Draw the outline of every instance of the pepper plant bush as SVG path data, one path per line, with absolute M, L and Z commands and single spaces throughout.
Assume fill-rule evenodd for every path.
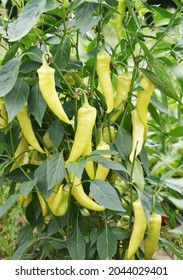
M 12 255 L 12 259 L 144 259 L 144 242 L 152 241 L 154 247 L 150 247 L 149 258 L 156 258 L 153 249 L 157 250 L 156 243 L 173 259 L 183 259 L 183 196 L 183 160 L 182 79 L 183 73 L 182 54 L 183 42 L 181 38 L 183 18 L 181 1 L 173 0 L 178 8 L 171 10 L 165 10 L 157 6 L 149 6 L 146 1 L 121 1 L 121 8 L 116 0 L 77 0 L 71 1 L 43 0 L 37 1 L 13 1 L 18 15 L 11 15 L 11 9 L 5 10 L 7 1 L 2 1 L 1 7 L 0 98 L 0 155 L 1 185 L 6 186 L 9 196 L 0 208 L 0 216 L 3 217 L 13 207 L 20 207 L 24 212 L 26 221 L 19 232 L 16 249 Z M 149 224 L 151 214 L 155 214 L 162 219 L 160 237 L 157 229 L 151 239 Z M 49 104 L 54 93 L 56 102 L 70 120 L 66 123 L 55 113 L 56 109 Z M 44 77 L 38 77 L 39 69 L 43 63 L 54 70 L 51 75 L 45 70 Z M 131 77 L 128 87 L 122 83 L 120 87 L 117 80 L 120 75 Z M 140 204 L 142 216 L 136 219 L 133 206 L 136 200 Z M 137 107 L 137 117 L 130 112 L 135 111 L 139 92 L 147 94 Z M 79 110 L 88 110 L 90 108 L 96 112 L 91 126 L 91 118 Z M 144 76 L 152 86 L 152 95 L 141 83 Z M 116 106 L 115 101 L 121 87 L 126 94 Z M 104 58 L 102 63 L 97 61 L 99 52 L 105 53 L 109 59 Z M 137 247 L 132 255 L 127 254 L 130 243 Z M 69 160 L 73 145 L 77 140 L 77 147 Z M 141 222 L 145 219 L 147 225 L 142 233 Z M 138 235 L 135 241 L 131 240 L 135 229 Z M 150 11 L 152 20 L 150 25 L 147 19 Z M 140 114 L 145 116 L 135 123 Z M 87 148 L 82 151 L 84 144 Z

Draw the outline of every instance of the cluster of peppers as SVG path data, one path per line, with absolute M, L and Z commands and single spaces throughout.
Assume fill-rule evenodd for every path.
M 122 113 L 128 100 L 131 87 L 131 76 L 127 73 L 122 74 L 117 76 L 117 84 L 116 93 L 114 91 L 110 75 L 110 68 L 111 56 L 103 49 L 97 54 L 96 69 L 101 90 L 104 96 L 107 108 L 106 113 L 110 115 L 110 122 L 114 123 Z M 48 199 L 47 204 L 37 187 L 36 190 L 41 207 L 43 216 L 48 215 L 48 207 L 55 216 L 61 216 L 65 215 L 68 209 L 70 193 L 80 205 L 90 210 L 97 211 L 103 211 L 106 209 L 94 201 L 91 194 L 86 194 L 82 185 L 81 179 L 69 172 L 66 177 L 67 184 L 65 186 L 61 183 L 56 186 Z M 141 244 L 146 233 L 144 244 L 145 259 L 151 259 L 156 249 L 160 235 L 161 225 L 161 216 L 152 212 L 149 222 L 147 222 L 140 200 L 133 201 L 134 217 L 134 224 L 126 256 L 127 259 L 134 259 L 136 253 Z M 96 108 L 89 104 L 86 95 L 84 95 L 84 102 L 77 112 L 77 126 L 72 147 L 68 158 L 64 165 L 67 169 L 69 162 L 76 162 L 80 157 L 89 155 L 92 151 L 92 134 L 96 119 L 97 113 Z M 141 90 L 138 91 L 136 107 L 131 111 L 132 123 L 132 150 L 129 159 L 132 163 L 140 153 L 146 139 L 148 126 L 147 125 L 147 109 L 152 93 L 154 89 L 154 85 L 144 76 L 140 83 Z M 39 87 L 45 101 L 52 112 L 62 121 L 70 125 L 71 123 L 60 102 L 55 86 L 54 69 L 48 65 L 45 59 L 43 59 L 43 65 L 37 70 L 39 81 Z M 14 162 L 11 167 L 11 171 L 22 164 L 29 145 L 39 153 L 46 153 L 46 150 L 42 149 L 34 133 L 27 109 L 26 103 L 17 115 L 21 130 L 19 144 L 14 154 Z M 95 170 L 94 163 L 90 160 L 86 161 L 85 169 L 90 179 L 95 179 L 106 180 L 109 170 L 99 163 Z M 116 33 L 120 42 L 122 29 L 121 24 L 126 6 L 124 0 L 119 0 L 116 19 Z M 6 127 L 7 123 L 7 113 L 5 109 L 4 101 L 0 101 L 0 128 Z M 104 129 L 101 134 L 99 142 L 96 149 L 105 151 L 110 150 L 110 145 L 104 139 Z M 28 205 L 32 198 L 31 192 L 26 199 L 21 195 L 19 199 L 20 204 Z M 104 154 L 103 157 L 110 158 L 110 155 Z

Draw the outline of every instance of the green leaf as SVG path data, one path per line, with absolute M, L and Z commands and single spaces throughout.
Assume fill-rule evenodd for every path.
M 115 189 L 107 182 L 101 180 L 95 179 L 92 182 L 91 180 L 90 189 L 90 190 L 95 200 L 100 204 L 106 208 L 109 209 L 116 211 L 124 211 L 119 198 Z
M 10 42 L 17 41 L 23 37 L 33 28 L 40 16 L 43 12 L 46 4 L 46 0 L 38 0 L 40 1 L 31 0 L 26 4 L 19 17 L 13 23 L 9 24 L 8 29 L 8 37 Z
M 174 243 L 172 243 L 166 239 L 164 238 L 160 238 L 160 240 L 163 245 L 163 246 L 167 247 L 181 260 L 183 260 L 183 254 L 179 252 L 181 251 L 179 250 L 177 250 Z
M 160 116 L 159 115 L 155 107 L 153 106 L 155 105 L 149 104 L 148 109 L 148 110 L 150 113 L 152 117 L 159 126 L 161 126 Z
M 14 86 L 16 82 L 19 70 L 21 59 L 19 56 L 8 61 L 0 70 L 0 97 L 5 96 Z
M 138 189 L 138 190 L 142 192 L 143 191 L 145 186 L 145 182 L 144 178 L 143 169 L 141 164 L 139 160 L 136 157 L 133 169 L 132 180 L 134 184 L 135 182 L 135 184 Z M 127 165 L 128 173 L 131 174 L 132 164 L 129 162 L 127 162 Z
M 172 230 L 169 230 L 169 232 L 176 234 L 183 235 L 183 225 L 180 226 Z
M 167 199 L 173 203 L 176 207 L 177 208 L 181 210 L 183 210 L 183 199 L 176 199 L 178 198 L 168 196 Z
M 137 37 L 136 38 L 136 39 L 139 44 L 143 50 L 145 55 L 150 61 L 154 59 L 154 55 L 153 57 L 152 53 L 144 43 Z
M 14 194 L 10 196 L 2 206 L 0 206 L 0 217 L 2 217 L 12 206 L 16 203 L 19 196 L 19 194 Z
M 97 249 L 99 257 L 102 260 L 111 260 L 112 258 L 115 254 L 117 250 L 117 240 L 114 233 L 106 226 L 104 230 L 102 231 L 97 240 Z
M 73 229 L 70 234 L 68 242 L 68 249 L 70 256 L 72 260 L 84 260 L 85 258 L 86 249 L 86 245 L 84 237 L 79 227 L 78 223 L 76 223 L 75 227 Z
M 19 48 L 20 44 L 20 42 L 15 43 L 8 51 L 7 51 L 5 56 L 4 57 L 3 62 L 2 60 L 2 65 L 6 64 L 7 62 L 15 57 L 16 53 Z
M 125 172 L 127 172 L 126 168 L 120 164 L 116 162 L 106 158 L 103 156 L 93 156 L 91 157 L 92 161 L 94 161 L 100 164 L 104 167 L 114 170 L 119 170 Z M 102 150 L 101 153 L 103 152 Z
M 40 127 L 42 126 L 42 122 L 46 109 L 47 105 L 39 89 L 38 83 L 36 83 L 31 89 L 28 101 L 28 108 L 29 112 L 33 115 L 35 119 L 38 123 Z
M 48 129 L 49 136 L 54 148 L 57 149 L 58 149 L 58 148 L 62 141 L 64 136 L 64 128 L 63 124 L 60 120 L 56 120 L 52 122 Z
M 117 240 L 122 240 L 126 239 L 130 236 L 130 232 L 127 230 L 121 228 L 117 226 L 113 226 L 115 227 L 110 227 L 110 231 L 114 234 Z
M 163 64 L 159 61 L 154 59 L 153 61 L 149 62 L 154 71 L 154 72 L 151 71 L 147 69 L 140 69 L 155 86 L 165 95 L 170 97 L 179 102 L 180 102 L 180 100 L 175 89 L 171 79 L 170 75 L 167 71 Z
M 35 178 L 39 179 L 38 180 L 38 186 L 41 193 L 46 197 L 48 196 L 47 190 L 48 191 L 63 180 L 65 176 L 66 173 L 64 165 L 64 161 L 62 153 L 59 153 L 52 156 L 43 162 L 36 170 L 34 174 L 35 174 Z
M 20 190 L 20 193 L 26 198 L 30 192 L 31 192 L 33 188 L 37 183 L 37 179 L 32 180 L 27 182 L 22 183 Z
M 170 113 L 166 107 L 165 107 L 163 103 L 160 102 L 160 101 L 153 97 L 151 97 L 151 103 L 153 103 L 160 112 L 165 114 L 170 115 Z
M 90 3 L 84 3 L 84 4 L 76 9 L 76 29 L 80 29 L 82 35 L 86 34 L 87 31 L 91 29 L 95 26 L 96 26 L 99 21 L 101 20 L 102 16 L 102 14 L 98 15 L 95 14 L 96 7 L 94 4 Z
M 147 194 L 143 193 L 139 191 L 138 192 L 138 196 L 140 200 L 145 214 L 147 221 L 149 221 L 151 209 L 151 205 L 148 197 Z
M 22 78 L 18 78 L 14 86 L 10 92 L 6 95 L 5 99 L 6 107 L 8 114 L 9 120 L 11 121 L 17 114 L 26 102 L 28 98 L 29 94 L 29 86 L 27 82 Z
M 15 252 L 12 257 L 12 260 L 20 260 L 23 256 L 25 253 L 29 248 L 30 247 L 35 243 L 37 242 L 37 239 L 33 239 L 35 240 L 28 241 L 26 242 L 18 248 Z
M 169 131 L 168 134 L 169 136 L 178 137 L 182 137 L 183 135 L 183 126 L 179 126 Z
M 59 47 L 58 45 L 54 46 L 53 50 L 55 61 L 55 63 L 60 70 L 65 70 L 66 67 L 69 61 L 70 55 L 71 42 L 69 37 L 67 36 L 65 36 L 61 41 Z
M 81 161 L 74 162 L 70 162 L 68 165 L 68 170 L 73 173 L 73 175 L 81 179 L 84 169 L 85 165 L 85 162 L 86 164 L 85 160 L 79 160 Z
M 156 59 L 154 59 L 150 64 L 152 67 L 156 75 L 164 86 L 166 93 L 169 97 L 174 99 L 179 102 L 180 102 L 180 100 L 178 96 L 176 91 L 172 82 L 172 79 L 170 75 L 165 67 L 160 60 Z
M 121 127 L 119 127 L 118 132 L 115 139 L 115 145 L 118 151 L 123 159 L 127 159 L 129 156 L 131 152 L 132 142 L 131 136 L 129 132 L 123 128 Z

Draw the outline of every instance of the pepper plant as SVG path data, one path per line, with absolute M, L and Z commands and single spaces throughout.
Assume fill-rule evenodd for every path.
M 16 248 L 9 258 L 16 259 L 139 259 L 147 259 L 158 258 L 159 247 L 171 258 L 183 259 L 182 237 L 183 233 L 183 165 L 182 146 L 183 142 L 182 75 L 182 29 L 183 15 L 180 1 L 174 0 L 174 9 L 165 10 L 158 6 L 149 6 L 148 1 L 112 0 L 74 0 L 1 1 L 0 92 L 0 185 L 8 190 L 8 198 L 0 207 L 0 217 L 5 217 L 12 207 L 18 207 L 26 218 L 18 235 Z M 177 149 L 176 161 L 170 163 L 167 159 L 176 143 L 180 143 Z M 178 236 L 179 244 L 175 243 L 174 235 Z M 159 170 L 163 161 L 164 170 Z M 147 20 L 150 14 L 151 21 Z

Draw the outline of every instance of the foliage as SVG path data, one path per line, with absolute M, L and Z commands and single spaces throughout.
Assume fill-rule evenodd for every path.
M 5 228 L 14 223 L 13 219 L 23 211 L 27 221 L 19 232 L 17 248 L 12 247 L 9 253 L 13 259 L 125 259 L 134 220 L 132 202 L 139 196 L 147 219 L 154 210 L 166 219 L 166 225 L 162 225 L 160 244 L 173 258 L 183 259 L 183 244 L 182 240 L 183 230 L 183 154 L 183 117 L 182 97 L 183 87 L 182 78 L 183 74 L 182 57 L 182 25 L 183 19 L 181 3 L 174 1 L 178 7 L 174 10 L 165 10 L 157 6 L 150 6 L 144 1 L 126 1 L 126 10 L 121 23 L 121 40 L 116 34 L 117 1 L 87 0 L 62 1 L 47 0 L 31 1 L 12 1 L 18 10 L 17 19 L 5 10 L 7 0 L 2 2 L 1 35 L 0 98 L 5 104 L 8 118 L 6 126 L 0 129 L 0 156 L 1 184 L 7 188 L 0 191 L 2 196 L 9 194 L 0 207 L 0 218 L 8 217 L 7 224 L 3 229 L 0 241 L 10 232 Z M 132 78 L 129 95 L 124 111 L 115 121 L 110 121 L 116 110 L 106 114 L 106 103 L 99 84 L 96 69 L 97 54 L 103 47 L 111 57 L 110 69 L 113 88 L 117 88 L 117 76 L 128 71 Z M 132 128 L 131 113 L 136 103 L 142 75 L 146 76 L 155 86 L 148 109 L 148 133 L 146 142 L 139 156 L 131 163 L 129 159 L 132 143 Z M 66 167 L 65 162 L 68 158 L 72 146 L 77 125 L 77 111 L 82 106 L 85 93 L 89 103 L 97 109 L 97 116 L 92 137 L 92 151 Z M 64 109 L 72 124 L 66 124 L 58 119 L 48 107 L 39 89 L 37 69 L 41 67 L 45 52 L 47 61 L 55 71 L 56 90 Z M 16 151 L 22 135 L 17 115 L 26 103 L 28 107 L 28 114 L 37 139 L 45 153 L 40 153 L 29 144 L 23 153 L 23 159 L 20 163 Z M 58 184 L 69 185 L 70 189 L 68 211 L 64 216 L 58 217 L 51 212 L 47 200 Z M 72 196 L 72 178 L 68 179 L 70 172 L 81 179 L 86 194 L 106 208 L 105 212 L 96 212 L 82 207 Z M 86 163 L 93 161 L 95 170 L 100 164 L 109 170 L 106 180 L 90 179 L 85 169 Z M 108 132 L 108 143 L 111 148 L 107 151 L 97 150 L 100 136 L 105 127 Z M 147 11 L 153 14 L 153 23 L 147 24 Z M 136 254 L 136 259 L 144 258 L 143 246 Z M 12 207 L 17 205 L 17 200 L 21 206 L 11 217 Z M 112 137 L 110 126 L 115 129 L 115 138 Z M 47 215 L 43 213 L 42 203 L 46 205 Z M 31 193 L 31 198 L 27 204 L 26 199 Z M 40 203 L 38 192 L 44 200 Z M 172 233 L 177 234 L 177 238 L 173 240 Z M 17 168 L 12 169 L 13 163 L 17 164 Z M 25 199 L 20 202 L 21 194 Z M 5 243 L 2 247 L 8 250 Z

